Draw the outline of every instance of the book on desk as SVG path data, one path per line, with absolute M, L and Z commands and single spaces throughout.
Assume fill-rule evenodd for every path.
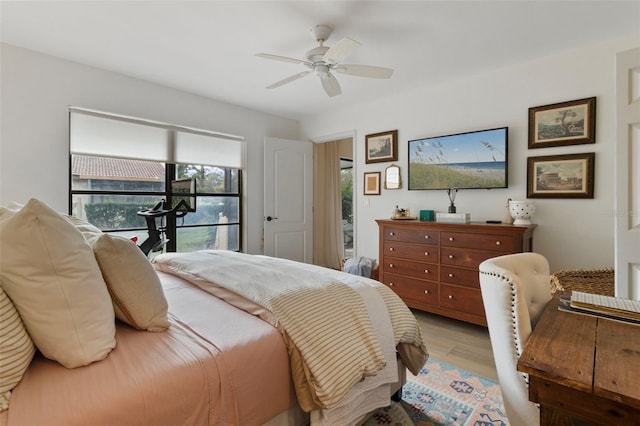
M 640 324 L 640 301 L 575 291 L 560 296 L 559 309 L 565 311 L 608 318 L 631 323 Z

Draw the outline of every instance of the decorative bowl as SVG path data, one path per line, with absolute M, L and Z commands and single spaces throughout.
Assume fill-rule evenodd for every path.
M 531 217 L 535 211 L 535 201 L 509 201 L 509 211 L 511 215 L 514 219 L 514 225 L 527 225 L 531 224 Z

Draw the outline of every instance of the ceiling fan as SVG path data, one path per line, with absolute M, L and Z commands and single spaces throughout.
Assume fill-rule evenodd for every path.
M 313 72 L 318 76 L 327 95 L 331 97 L 341 94 L 341 87 L 332 72 L 362 77 L 386 79 L 390 78 L 393 73 L 393 69 L 366 65 L 343 64 L 339 63 L 359 47 L 360 43 L 349 38 L 344 38 L 331 47 L 324 46 L 324 43 L 332 33 L 332 28 L 325 25 L 316 25 L 310 30 L 313 37 L 320 45 L 306 52 L 305 59 L 299 59 L 265 53 L 259 53 L 255 55 L 263 58 L 299 64 L 305 65 L 309 69 L 291 76 L 267 86 L 268 90 L 279 87 L 303 77 Z

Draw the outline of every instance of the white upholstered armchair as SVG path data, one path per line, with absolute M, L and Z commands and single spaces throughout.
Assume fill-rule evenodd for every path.
M 480 284 L 494 357 L 505 406 L 510 424 L 516 426 L 524 425 L 529 426 L 539 424 L 539 408 L 528 399 L 528 375 L 518 372 L 516 368 L 518 358 L 521 354 L 534 326 L 551 297 L 549 281 L 550 274 L 548 261 L 542 255 L 535 253 L 520 253 L 488 259 L 480 264 Z

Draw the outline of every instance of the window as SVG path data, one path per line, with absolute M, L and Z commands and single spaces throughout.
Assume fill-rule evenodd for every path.
M 145 219 L 137 214 L 140 210 L 149 209 L 165 199 L 167 208 L 172 205 L 171 180 L 191 178 L 196 180 L 196 210 L 181 217 L 169 215 L 156 219 L 156 225 L 163 230 L 168 241 L 163 249 L 183 252 L 201 249 L 215 249 L 241 250 L 242 212 L 242 187 L 244 138 L 72 108 L 70 114 L 70 213 L 91 223 L 103 230 L 127 237 L 137 237 L 139 244 L 147 238 Z
M 240 170 L 192 164 L 176 164 L 176 178 L 195 178 L 197 191 L 196 203 L 197 207 L 196 212 L 190 213 L 177 220 L 177 251 L 182 252 L 191 251 L 203 248 L 227 249 L 236 251 L 240 250 L 240 230 L 241 208 L 240 198 L 241 176 Z
M 353 160 L 341 158 L 341 187 L 342 209 L 342 216 L 344 243 L 344 259 L 349 258 L 353 256 Z

